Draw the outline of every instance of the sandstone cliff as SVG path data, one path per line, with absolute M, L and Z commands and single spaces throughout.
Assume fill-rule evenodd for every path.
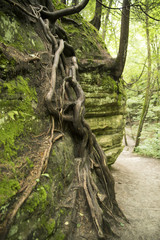
M 0 94 L 1 98 L 0 103 L 1 108 L 0 117 L 0 165 L 1 169 L 0 184 L 0 192 L 1 222 L 12 208 L 19 209 L 6 239 L 13 240 L 17 239 L 21 240 L 26 239 L 58 239 L 56 240 L 64 239 L 69 227 L 69 223 L 72 217 L 70 209 L 74 203 L 66 200 L 66 205 L 64 206 L 64 191 L 66 186 L 69 186 L 76 170 L 78 163 L 74 161 L 74 151 L 75 140 L 66 127 L 62 125 L 62 118 L 54 127 L 61 130 L 57 130 L 51 140 L 46 134 L 51 131 L 50 119 L 44 103 L 44 96 L 50 81 L 46 86 L 46 79 L 50 77 L 45 73 L 51 69 L 51 60 L 53 56 L 49 53 L 50 46 L 47 42 L 43 33 L 39 31 L 40 23 L 35 23 L 33 17 L 29 20 L 19 13 L 17 18 L 16 11 L 12 12 L 12 6 L 4 1 L 0 3 L 1 8 L 0 15 Z M 62 36 L 62 38 L 68 37 L 68 41 L 74 48 L 78 58 L 79 72 L 79 80 L 85 93 L 86 99 L 86 118 L 108 158 L 108 164 L 113 164 L 122 149 L 122 142 L 124 123 L 124 112 L 125 98 L 122 79 L 116 82 L 107 70 L 105 65 L 106 61 L 110 61 L 110 57 L 104 44 L 95 29 L 90 24 L 85 22 L 78 14 L 70 20 L 59 21 L 58 25 L 66 30 L 67 36 Z M 84 229 L 90 217 L 89 213 L 83 222 L 83 226 L 77 223 L 77 233 L 80 228 Z M 24 204 L 24 195 L 19 197 L 20 194 L 26 191 L 29 197 Z M 44 164 L 48 153 L 51 153 L 45 169 Z M 93 230 L 92 234 L 88 232 L 88 240 L 93 235 L 97 239 Z M 83 212 L 79 212 L 79 221 L 84 216 Z M 52 142 L 56 143 L 52 148 Z M 12 216 L 8 215 L 8 221 Z M 50 234 L 54 232 L 54 237 Z

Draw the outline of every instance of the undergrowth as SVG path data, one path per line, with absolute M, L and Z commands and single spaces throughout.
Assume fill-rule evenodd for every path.
M 141 137 L 141 141 L 139 146 L 135 148 L 135 152 L 144 156 L 152 157 L 155 158 L 159 158 L 160 160 L 160 123 L 146 123 L 144 126 Z M 132 129 L 132 132 L 136 133 L 137 131 L 137 126 L 134 125 Z

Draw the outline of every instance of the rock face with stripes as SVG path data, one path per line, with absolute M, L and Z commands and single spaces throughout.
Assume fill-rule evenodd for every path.
M 79 70 L 79 80 L 83 89 L 85 93 L 85 102 L 86 112 L 85 117 L 90 126 L 92 130 L 95 134 L 99 143 L 105 152 L 107 159 L 107 163 L 110 165 L 114 163 L 121 152 L 123 150 L 122 143 L 125 121 L 125 97 L 126 99 L 122 78 L 116 79 L 112 76 L 111 72 L 108 68 L 112 59 L 107 50 L 107 49 L 97 31 L 93 28 L 91 24 L 84 22 L 80 16 L 74 16 L 74 22 L 67 23 L 63 22 L 62 26 L 65 28 L 68 33 L 69 38 L 69 42 L 73 45 L 76 52 L 78 58 Z M 79 38 L 79 34 L 81 34 L 81 38 Z
M 121 145 L 124 122 L 123 118 L 125 99 L 122 79 L 114 79 L 108 67 L 112 59 L 96 30 L 78 14 L 69 19 L 58 20 L 53 29 L 54 22 L 45 21 L 48 13 L 37 3 L 47 3 L 52 1 L 28 0 L 24 1 L 0 0 L 0 91 L 1 97 L 0 104 L 1 108 L 0 119 L 0 165 L 1 169 L 0 182 L 0 239 L 13 240 L 37 239 L 42 240 L 55 240 L 72 239 L 77 240 L 84 238 L 95 240 L 105 239 L 114 234 L 116 229 L 115 218 L 121 217 L 125 218 L 116 201 L 114 189 L 114 180 L 106 163 L 112 164 L 121 150 Z M 56 8 L 60 1 L 54 1 Z

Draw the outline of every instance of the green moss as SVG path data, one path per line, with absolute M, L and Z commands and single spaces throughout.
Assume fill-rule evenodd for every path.
M 92 32 L 92 36 L 88 33 L 89 29 L 89 26 L 85 24 L 88 24 L 86 23 L 81 23 L 81 20 L 77 19 L 76 16 L 73 15 L 73 16 L 75 20 L 76 21 L 81 24 L 80 26 L 76 28 L 76 26 L 71 24 L 63 24 L 63 26 L 66 31 L 69 35 L 69 40 L 73 46 L 76 52 L 77 57 L 80 58 L 86 58 L 92 60 L 93 60 L 94 56 L 94 54 L 96 55 L 100 55 L 100 52 L 97 46 L 97 42 L 93 35 L 94 35 L 94 32 Z M 80 28 L 81 30 L 81 38 L 79 37 L 80 35 Z M 94 48 L 94 53 L 93 51 Z M 84 43 L 85 41 L 85 45 Z
M 17 179 L 10 179 L 6 176 L 2 179 L 0 179 L 0 205 L 1 207 L 4 203 L 5 205 L 6 199 L 10 198 L 14 195 L 15 195 L 18 190 L 20 189 L 20 185 Z
M 24 134 L 24 128 L 26 132 L 31 130 L 31 125 L 34 118 L 34 112 L 32 106 L 32 102 L 37 100 L 35 89 L 29 87 L 29 78 L 24 79 L 21 75 L 16 78 L 8 82 L 4 82 L 1 88 L 1 93 L 0 91 L 2 97 L 0 101 L 0 106 L 1 110 L 0 115 L 0 145 L 1 149 L 0 158 L 0 163 L 7 160 L 11 160 L 12 158 L 17 156 L 17 152 L 19 147 L 16 143 L 16 139 L 22 134 Z
M 33 192 L 27 200 L 25 205 L 24 208 L 27 212 L 31 213 L 33 212 L 39 207 L 41 210 L 42 212 L 45 208 L 47 203 L 47 194 L 45 188 L 42 186 L 41 186 L 37 188 L 37 191 Z
M 39 51 L 44 50 L 44 46 L 41 40 L 37 34 L 35 32 L 31 26 L 21 22 L 13 16 L 11 17 L 7 15 L 6 15 L 2 12 L 0 12 L 0 42 L 1 42 L 14 47 L 18 49 L 23 52 L 28 51 L 26 52 L 33 53 L 33 51 Z
M 61 2 L 56 0 L 52 0 L 54 6 L 56 10 L 62 9 L 66 8 L 66 5 L 62 3 Z
M 55 221 L 53 218 L 50 218 L 46 224 L 45 227 L 47 231 L 48 235 L 49 235 L 54 231 L 56 222 Z
M 33 168 L 34 165 L 32 161 L 27 157 L 26 160 L 27 164 L 29 168 Z
M 57 232 L 54 236 L 54 240 L 64 240 L 65 238 L 65 234 L 61 232 Z
M 32 104 L 37 101 L 37 95 L 35 89 L 29 86 L 29 79 L 21 76 L 17 76 L 16 78 L 9 81 L 4 81 L 1 83 L 0 94 L 1 94 L 0 105 L 1 112 L 0 113 L 0 163 L 4 165 L 4 171 L 2 168 L 1 181 L 1 188 L 2 188 L 0 200 L 0 205 L 3 205 L 5 201 L 9 200 L 18 190 L 18 178 L 25 177 L 21 175 L 20 177 L 21 173 L 16 172 L 16 162 L 21 160 L 16 160 L 19 152 L 22 152 L 25 145 L 22 140 L 23 136 L 25 138 L 27 134 L 28 134 L 36 130 L 33 128 L 34 122 L 37 122 L 35 115 Z M 32 169 L 33 165 L 30 159 L 26 158 L 27 167 Z M 5 171 L 9 172 L 8 173 L 8 180 L 6 180 L 5 175 Z M 8 188 L 5 193 L 4 189 L 6 184 Z M 14 188 L 14 184 L 17 186 Z
M 0 55 L 0 69 L 1 77 L 7 77 L 7 75 L 8 73 L 13 71 L 15 66 L 15 62 L 12 58 L 12 60 L 8 60 L 4 54 L 2 52 Z

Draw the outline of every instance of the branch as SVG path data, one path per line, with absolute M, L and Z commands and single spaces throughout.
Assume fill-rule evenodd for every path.
M 160 21 L 160 19 L 157 19 L 151 16 L 143 9 L 141 5 L 137 5 L 145 15 L 152 19 L 156 21 Z
M 64 9 L 58 10 L 54 12 L 49 12 L 42 10 L 41 13 L 42 17 L 47 18 L 51 21 L 55 22 L 58 18 L 66 16 L 73 14 L 78 13 L 88 4 L 89 0 L 83 0 L 81 3 L 75 6 Z
M 95 0 L 98 2 L 105 8 L 113 10 L 120 10 L 126 8 L 126 6 L 124 7 L 125 6 L 115 8 L 110 6 L 106 6 L 105 4 L 101 3 L 101 1 L 99 0 Z M 127 8 L 128 7 L 130 7 L 136 5 L 134 4 L 128 4 Z
M 138 79 L 133 82 L 129 83 L 125 83 L 128 85 L 126 86 L 131 86 L 137 82 L 139 81 L 143 74 L 146 66 L 147 57 L 143 66 L 143 68 L 138 78 Z
M 150 18 L 156 21 L 160 21 L 160 19 L 155 18 L 151 16 L 144 10 L 140 4 L 134 4 L 136 3 L 132 4 L 129 4 L 128 7 L 133 7 L 131 6 L 135 7 L 139 7 L 143 13 L 149 17 Z M 115 8 L 113 7 L 107 6 L 104 4 L 99 1 L 101 0 L 95 0 L 98 2 L 105 8 L 113 10 L 120 10 L 124 8 L 125 7 L 119 7 Z

